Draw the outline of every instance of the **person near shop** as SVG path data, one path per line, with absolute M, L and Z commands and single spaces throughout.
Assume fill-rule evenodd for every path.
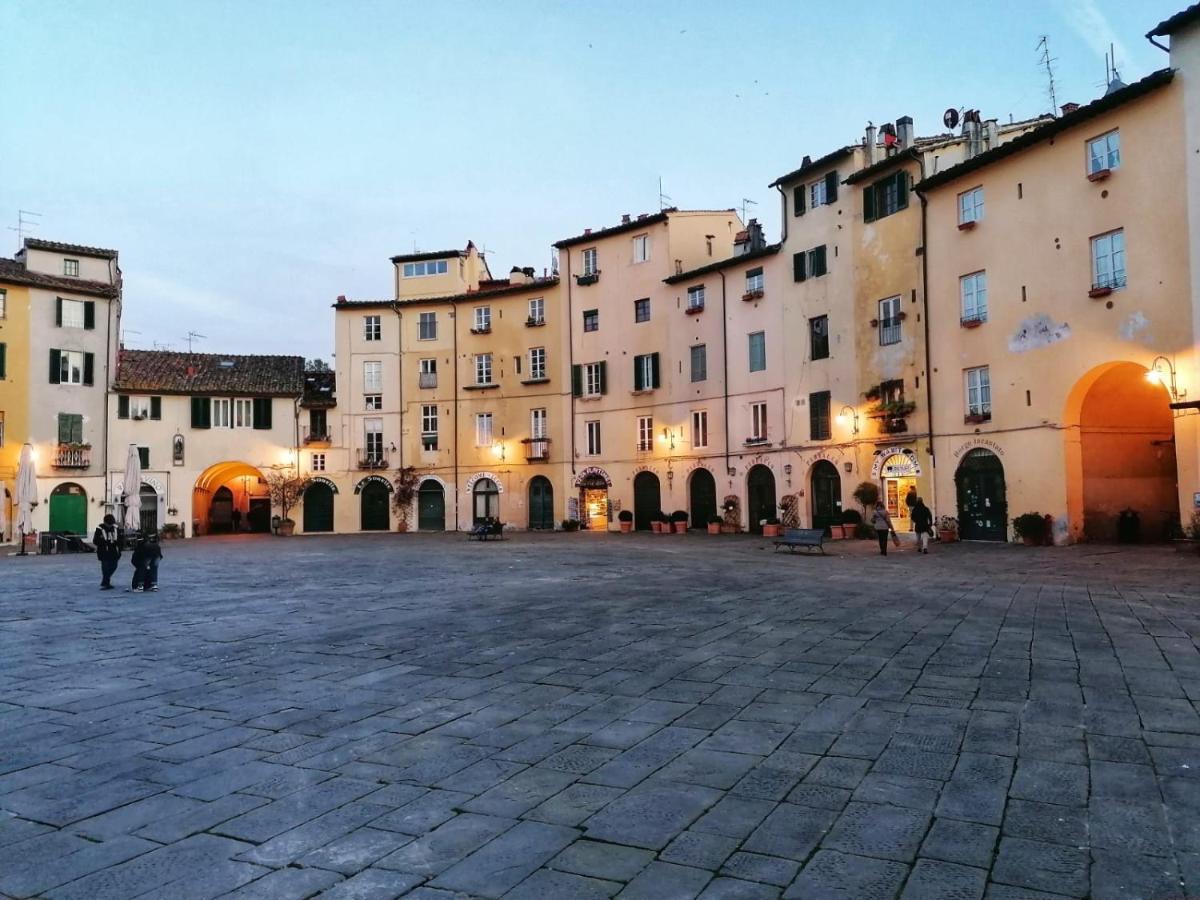
M 917 536 L 917 548 L 919 553 L 928 554 L 928 547 L 933 531 L 933 513 L 924 503 L 922 498 L 918 497 L 911 508 L 910 514 L 913 528 Z
M 882 501 L 877 501 L 875 506 L 870 525 L 874 527 L 879 544 L 881 555 L 887 556 L 888 551 L 888 541 L 894 534 L 894 526 L 887 510 Z
M 116 570 L 121 556 L 120 539 L 115 517 L 111 514 L 107 514 L 100 525 L 96 529 L 93 536 L 93 542 L 101 568 L 102 580 L 100 586 L 100 590 L 112 590 L 111 577 Z
M 163 554 L 159 542 L 152 536 L 140 536 L 131 555 L 131 561 L 135 568 L 132 585 L 132 592 L 156 592 L 158 588 L 157 580 L 158 566 Z
M 240 533 L 242 529 L 242 513 L 240 509 L 235 507 L 232 511 L 232 529 L 233 533 Z

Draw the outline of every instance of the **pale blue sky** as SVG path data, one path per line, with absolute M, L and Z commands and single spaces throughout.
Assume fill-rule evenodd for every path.
M 749 197 L 772 238 L 778 234 L 778 196 L 765 186 L 801 161 L 860 138 L 865 124 L 912 115 L 919 135 L 938 132 L 945 107 L 971 107 L 1006 121 L 1048 111 L 1047 85 L 1034 48 L 1041 33 L 1050 35 L 1060 102 L 1087 102 L 1103 93 L 1104 50 L 1114 40 L 1122 76 L 1130 82 L 1168 63 L 1141 35 L 1187 0 L 1019 0 L 1008 2 L 653 2 L 532 3 L 280 2 L 0 0 L 4 117 L 0 132 L 0 225 L 15 224 L 18 207 L 43 213 L 37 236 L 118 248 L 125 277 L 127 344 L 183 348 L 188 330 L 208 335 L 198 350 L 331 356 L 333 298 L 391 296 L 391 254 L 476 244 L 486 246 L 494 274 L 518 265 L 549 266 L 552 241 L 658 208 L 658 177 L 676 206 L 733 208 Z M 0 250 L 11 255 L 17 236 L 2 230 Z

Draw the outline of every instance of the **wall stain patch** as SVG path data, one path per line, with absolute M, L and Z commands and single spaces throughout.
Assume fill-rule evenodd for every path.
M 1045 313 L 1023 319 L 1017 331 L 1009 339 L 1008 347 L 1011 352 L 1024 352 L 1035 349 L 1046 347 L 1067 339 L 1072 331 L 1067 323 L 1056 323 Z
M 1120 337 L 1127 341 L 1139 341 L 1148 345 L 1153 345 L 1154 341 L 1149 329 L 1150 323 L 1142 311 L 1137 311 L 1130 314 L 1126 319 L 1122 321 L 1119 330 Z

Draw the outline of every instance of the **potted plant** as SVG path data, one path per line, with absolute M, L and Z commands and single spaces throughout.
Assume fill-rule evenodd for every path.
M 867 401 L 874 402 L 879 400 L 881 396 L 881 386 L 877 384 L 869 387 L 864 393 L 864 397 Z
M 721 534 L 723 519 L 718 516 L 713 516 L 708 520 L 707 527 L 708 534 L 713 535 L 717 535 Z
M 863 523 L 863 515 L 856 510 L 850 509 L 842 511 L 840 524 L 831 525 L 832 536 L 836 539 L 850 539 L 856 536 L 857 527 Z
M 618 515 L 619 526 L 621 533 L 627 534 L 631 532 L 633 527 L 633 513 L 628 510 L 621 510 Z
M 656 534 L 662 532 L 662 522 L 657 513 L 651 515 L 650 520 L 651 531 Z
M 764 537 L 778 537 L 781 530 L 781 526 L 778 517 L 771 517 L 762 521 L 762 533 Z
M 879 498 L 879 488 L 874 482 L 864 481 L 857 486 L 852 494 L 853 498 L 859 503 L 863 510 L 864 518 Z
M 673 533 L 672 530 L 671 519 L 664 511 L 659 510 L 656 515 L 657 520 L 659 523 L 658 533 L 667 534 Z
M 740 499 L 735 495 L 727 495 L 724 499 L 722 506 L 723 516 L 723 521 L 721 527 L 721 532 L 729 534 L 737 533 L 740 529 L 741 518 L 740 515 Z
M 676 509 L 671 515 L 671 520 L 673 524 L 675 533 L 680 534 L 686 534 L 688 527 L 688 512 Z
M 393 481 L 393 490 L 392 504 L 398 516 L 398 532 L 407 532 L 419 481 L 415 468 L 410 466 L 399 470 Z
M 575 519 L 564 519 L 561 524 L 563 532 L 573 532 L 579 530 L 580 522 Z
M 312 479 L 299 476 L 290 466 L 271 466 L 265 478 L 271 503 L 280 510 L 276 532 L 279 536 L 290 536 L 294 533 L 295 523 L 290 516 L 291 509 L 300 502 L 303 495 Z
M 949 516 L 943 516 L 939 518 L 937 525 L 939 541 L 946 543 L 958 541 L 958 532 L 959 526 L 958 521 L 955 517 Z
M 1013 521 L 1014 530 L 1026 546 L 1040 546 L 1044 541 L 1048 531 L 1046 521 L 1041 513 L 1031 512 L 1017 516 Z
M 179 523 L 165 523 L 162 529 L 161 535 L 162 539 L 169 540 L 181 538 L 181 531 Z

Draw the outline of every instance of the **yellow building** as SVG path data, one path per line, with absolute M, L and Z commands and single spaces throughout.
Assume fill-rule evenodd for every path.
M 1013 141 L 927 176 L 916 188 L 928 201 L 929 354 L 939 514 L 957 514 L 965 538 L 1006 540 L 1015 515 L 1031 512 L 1052 516 L 1056 541 L 1114 538 L 1122 509 L 1138 512 L 1144 538 L 1168 536 L 1183 509 L 1190 515 L 1195 482 L 1193 415 L 1170 407 L 1196 380 L 1189 256 L 1182 88 L 1171 70 L 1162 70 L 1128 87 L 1115 82 L 1103 98 L 1082 107 L 1066 105 L 1062 115 Z M 1190 454 L 1177 467 L 1177 446 Z

